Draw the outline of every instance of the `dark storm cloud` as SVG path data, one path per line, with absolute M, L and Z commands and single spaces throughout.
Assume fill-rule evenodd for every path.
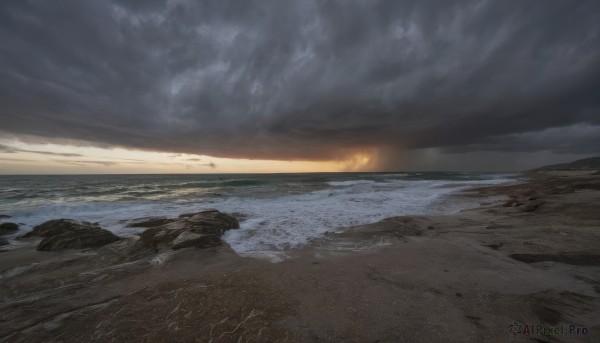
M 580 153 L 600 151 L 600 135 L 578 140 L 577 129 L 598 132 L 600 121 L 600 1 L 539 0 L 523 1 L 199 1 L 13 1 L 0 3 L 0 130 L 11 134 L 86 141 L 95 144 L 228 157 L 294 159 L 326 159 L 339 157 L 354 149 L 371 148 L 394 149 L 435 147 L 452 151 L 521 151 L 550 150 Z M 570 128 L 570 135 L 561 135 L 561 128 Z

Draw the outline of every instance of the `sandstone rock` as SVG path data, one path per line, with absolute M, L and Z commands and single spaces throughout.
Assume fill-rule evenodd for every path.
M 80 222 L 68 219 L 60 219 L 48 221 L 35 227 L 31 231 L 22 237 L 40 236 L 45 238 L 39 244 L 37 249 L 44 251 L 53 251 L 65 249 L 74 249 L 103 246 L 119 240 L 119 237 L 108 231 L 96 225 L 86 222 Z
M 140 238 L 140 242 L 147 247 L 157 250 L 168 248 L 176 250 L 182 248 L 195 246 L 201 248 L 216 246 L 222 244 L 221 237 L 225 231 L 239 228 L 239 224 L 236 219 L 217 210 L 209 210 L 201 212 L 180 215 L 178 219 L 166 224 L 151 228 L 143 232 Z
M 17 231 L 18 231 L 19 225 L 15 223 L 7 222 L 0 224 L 0 235 L 4 235 L 11 234 Z

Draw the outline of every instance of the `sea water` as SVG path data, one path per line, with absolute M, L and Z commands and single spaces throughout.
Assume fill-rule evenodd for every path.
M 28 231 L 34 226 L 51 219 L 68 218 L 93 222 L 121 236 L 140 234 L 141 228 L 127 228 L 127 223 L 137 218 L 162 216 L 175 217 L 179 214 L 214 209 L 233 214 L 241 220 L 241 229 L 228 231 L 223 238 L 236 252 L 248 255 L 282 251 L 303 245 L 329 231 L 341 230 L 345 227 L 375 222 L 391 216 L 406 215 L 449 214 L 478 205 L 450 195 L 472 187 L 491 185 L 514 181 L 517 176 L 513 174 L 481 173 L 424 172 L 420 173 L 333 173 L 287 174 L 135 175 L 63 175 L 41 176 L 0 176 L 0 214 L 10 215 L 11 219 L 1 219 L 21 224 L 20 231 L 9 237 L 14 244 L 19 244 L 14 238 Z

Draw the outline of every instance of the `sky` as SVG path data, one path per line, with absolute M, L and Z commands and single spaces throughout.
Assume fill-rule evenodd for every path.
M 600 4 L 599 0 L 389 1 L 265 0 L 213 1 L 161 0 L 51 1 L 7 0 L 0 2 L 0 174 L 109 173 L 200 173 L 433 170 L 514 171 L 600 155 Z

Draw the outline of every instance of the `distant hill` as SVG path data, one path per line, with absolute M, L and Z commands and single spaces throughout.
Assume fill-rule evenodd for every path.
M 550 171 L 573 170 L 593 170 L 600 169 L 600 157 L 593 157 L 589 158 L 574 161 L 574 162 L 552 165 L 541 167 L 532 170 L 534 171 Z

